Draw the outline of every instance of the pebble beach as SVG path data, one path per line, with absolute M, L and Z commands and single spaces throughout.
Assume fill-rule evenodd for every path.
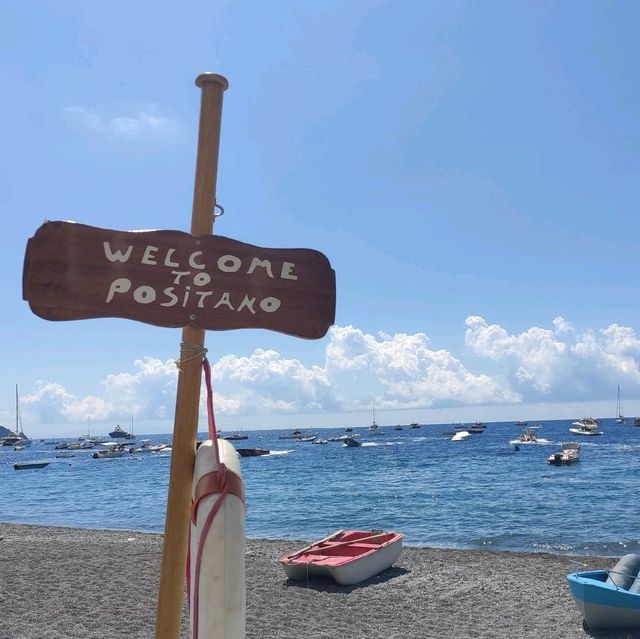
M 300 547 L 304 541 L 247 540 L 247 639 L 401 639 L 420 638 L 571 639 L 584 637 L 638 639 L 640 633 L 590 631 L 583 627 L 582 619 L 566 584 L 565 575 L 573 570 L 572 559 L 594 567 L 609 567 L 615 562 L 611 558 L 567 557 L 541 553 L 521 553 L 405 547 L 398 562 L 391 568 L 361 585 L 343 587 L 328 581 L 288 582 L 277 558 Z M 156 599 L 162 547 L 162 534 L 0 524 L 0 639 L 146 639 L 154 636 Z M 180 638 L 189 638 L 185 606 Z

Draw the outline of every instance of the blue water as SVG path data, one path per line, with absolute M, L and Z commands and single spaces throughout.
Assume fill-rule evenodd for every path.
M 248 538 L 314 539 L 338 528 L 387 528 L 404 532 L 407 545 L 549 552 L 559 554 L 615 555 L 640 551 L 640 428 L 602 420 L 602 437 L 581 437 L 568 433 L 569 421 L 546 421 L 538 434 L 556 445 L 521 446 L 518 452 L 509 443 L 522 429 L 512 423 L 488 423 L 486 431 L 461 442 L 451 442 L 452 428 L 445 424 L 398 431 L 386 426 L 384 437 L 368 436 L 366 429 L 354 429 L 362 435 L 363 447 L 347 448 L 337 441 L 322 445 L 277 439 L 284 431 L 248 431 L 249 440 L 234 442 L 241 447 L 262 447 L 273 451 L 268 457 L 240 458 L 248 505 L 246 525 Z M 52 446 L 39 441 L 24 452 L 0 447 L 0 521 L 7 522 L 162 532 L 164 525 L 170 454 L 155 453 L 115 459 L 93 460 L 90 452 L 74 452 L 75 458 L 57 460 Z M 580 440 L 582 447 L 581 462 L 567 467 L 551 467 L 546 460 L 560 441 Z M 34 459 L 53 460 L 46 469 L 15 471 L 12 463 Z M 345 434 L 343 430 L 316 430 L 323 437 Z M 147 436 L 156 441 L 166 441 L 167 435 Z

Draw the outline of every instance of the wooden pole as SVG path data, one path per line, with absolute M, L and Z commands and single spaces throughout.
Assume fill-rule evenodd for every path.
M 204 347 L 205 330 L 186 325 L 183 330 L 180 357 L 181 362 L 178 383 L 164 539 L 156 619 L 155 639 L 179 639 L 184 591 L 187 548 L 191 501 L 191 492 L 200 398 L 202 351 Z M 222 76 L 210 72 L 197 76 L 196 84 L 201 90 L 201 104 L 191 228 L 191 234 L 196 236 L 212 234 L 216 187 L 223 93 L 228 87 L 228 81 Z

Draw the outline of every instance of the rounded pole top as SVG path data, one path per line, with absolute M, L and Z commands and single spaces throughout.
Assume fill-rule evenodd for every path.
M 196 78 L 195 83 L 201 89 L 205 84 L 212 83 L 219 84 L 222 88 L 223 91 L 227 89 L 229 85 L 228 80 L 223 76 L 215 73 L 209 72 L 201 74 Z

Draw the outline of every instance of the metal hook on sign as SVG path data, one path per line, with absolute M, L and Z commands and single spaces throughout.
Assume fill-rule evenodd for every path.
M 215 218 L 220 217 L 225 214 L 224 213 L 224 208 L 216 202 L 214 205 L 213 216 Z

